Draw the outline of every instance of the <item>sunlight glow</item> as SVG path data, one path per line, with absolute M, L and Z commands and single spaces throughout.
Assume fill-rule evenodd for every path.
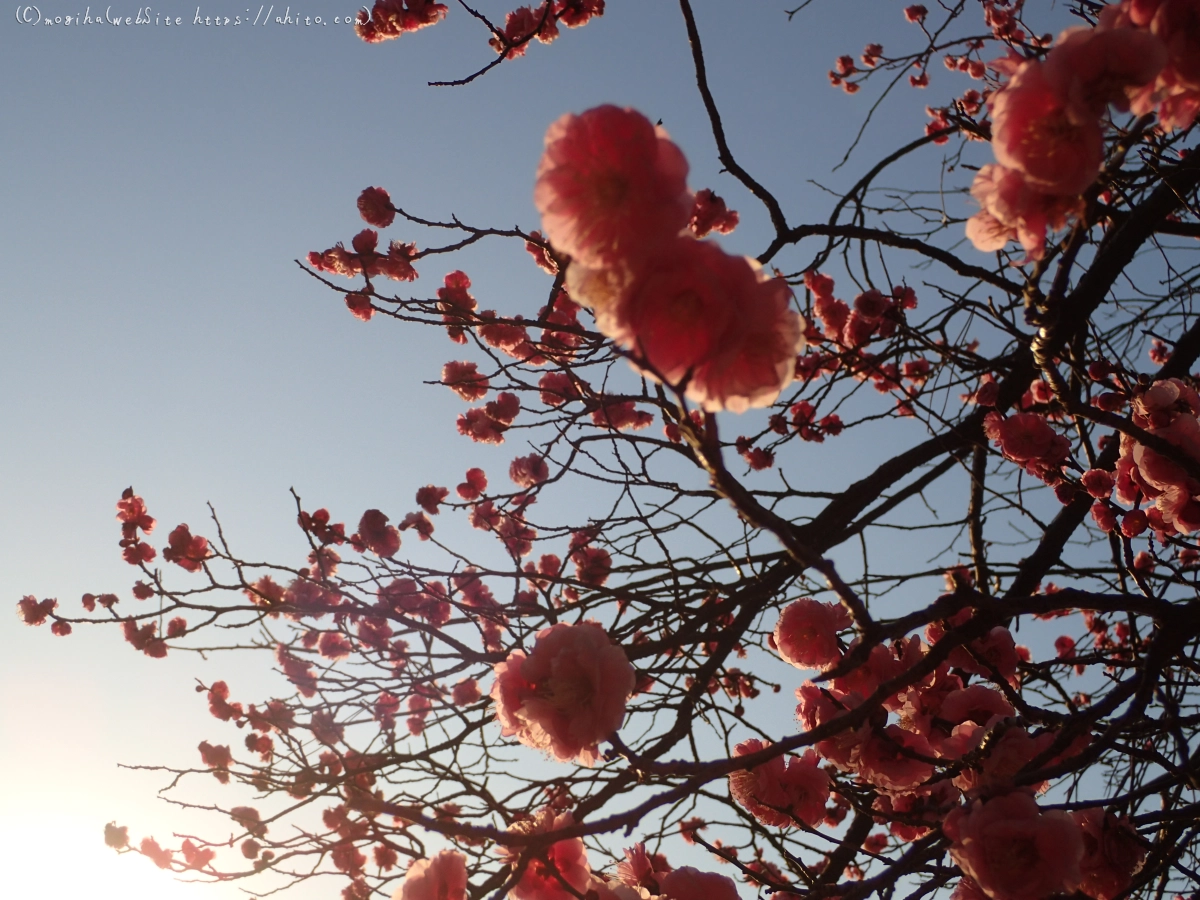
M 229 895 L 229 887 L 183 883 L 172 873 L 158 869 L 148 860 L 136 854 L 119 855 L 103 843 L 103 824 L 80 820 L 42 819 L 20 822 L 6 816 L 0 819 L 0 855 L 4 860 L 5 896 L 22 898 L 45 896 L 86 898 L 90 900 L 215 900 Z M 160 835 L 163 843 L 170 842 L 170 835 Z

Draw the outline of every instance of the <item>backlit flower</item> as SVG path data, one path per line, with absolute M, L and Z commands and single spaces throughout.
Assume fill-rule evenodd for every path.
M 950 854 L 965 874 L 971 877 L 991 900 L 1044 900 L 1048 895 L 1073 892 L 1081 884 L 1080 862 L 1084 849 L 1079 826 L 1069 813 L 1058 811 L 1041 811 L 1032 797 L 1023 793 L 1014 793 L 954 809 L 946 818 L 942 830 L 952 842 Z
M 663 131 L 639 112 L 605 104 L 578 115 L 566 114 L 550 126 L 545 138 L 546 149 L 539 166 L 534 200 L 543 217 L 543 230 L 557 250 L 565 252 L 590 268 L 650 254 L 687 225 L 693 205 L 686 186 L 687 163 L 682 153 Z
M 592 765 L 599 757 L 598 744 L 619 729 L 624 719 L 626 702 L 635 685 L 635 671 L 620 647 L 612 643 L 602 626 L 590 620 L 577 624 L 560 623 L 540 631 L 530 655 L 515 649 L 504 662 L 495 665 L 496 679 L 491 692 L 505 736 L 515 735 L 525 745 L 547 752 L 559 761 L 575 760 L 584 765 Z
M 841 656 L 837 634 L 851 625 L 850 615 L 840 604 L 823 602 L 810 598 L 803 598 L 790 603 L 783 611 L 773 633 L 776 648 L 785 661 L 798 668 L 823 669 L 835 663 Z
M 467 875 L 464 855 L 454 850 L 443 850 L 431 858 L 416 860 L 409 868 L 403 883 L 394 895 L 394 900 L 466 900 Z
M 812 827 L 823 819 L 830 791 L 828 775 L 819 767 L 819 756 L 811 749 L 799 758 L 781 754 L 751 769 L 731 773 L 729 777 L 730 794 L 762 824 L 772 827 L 793 827 L 798 820 Z M 739 744 L 734 748 L 734 757 L 745 756 L 769 748 L 771 744 L 752 738 Z
M 1008 83 L 992 97 L 993 132 L 992 145 L 998 162 L 1002 165 L 1022 172 L 1031 186 L 1046 193 L 1072 195 L 1081 193 L 1096 180 L 1103 157 L 1103 137 L 1099 120 L 1090 117 L 1080 121 L 1073 117 L 1066 101 L 1047 77 L 1044 64 L 1032 60 L 1024 63 Z
M 585 891 L 591 878 L 585 847 L 581 838 L 575 837 L 553 842 L 543 854 L 530 860 L 521 878 L 508 894 L 512 900 L 576 900 L 575 896 L 563 886 L 564 881 L 581 894 Z M 573 816 L 568 812 L 556 816 L 552 808 L 544 807 L 532 818 L 513 824 L 511 831 L 526 835 L 539 834 L 561 829 L 574 824 Z M 501 846 L 500 853 L 514 863 L 519 857 L 519 847 Z

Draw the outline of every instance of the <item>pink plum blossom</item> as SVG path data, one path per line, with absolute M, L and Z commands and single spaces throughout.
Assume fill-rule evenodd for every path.
M 973 879 L 991 900 L 1044 900 L 1048 895 L 1073 892 L 1081 883 L 1080 861 L 1083 853 L 1083 843 L 1079 826 L 1069 813 L 1058 811 L 1041 811 L 1032 797 L 1023 793 L 1014 793 L 956 808 L 947 816 L 942 826 L 943 833 L 951 840 L 950 854 L 965 874 Z
M 1099 807 L 1093 807 L 1071 813 L 1081 829 L 1084 849 L 1081 865 L 1082 879 L 1081 890 L 1096 900 L 1114 900 L 1129 888 L 1133 875 L 1139 871 L 1147 853 L 1140 843 L 1136 833 L 1130 825 Z
M 899 646 L 907 655 L 906 659 L 898 659 L 892 648 L 885 644 L 878 644 L 871 648 L 866 660 L 833 681 L 834 688 L 843 693 L 856 693 L 864 697 L 870 697 L 880 685 L 900 674 L 911 665 L 924 653 L 920 640 L 916 637 L 915 642 L 905 642 Z M 890 710 L 899 709 L 902 703 L 897 693 L 884 698 L 883 705 Z M 851 643 L 847 653 L 853 651 L 861 641 L 856 637 Z
M 452 850 L 443 850 L 430 859 L 415 860 L 409 868 L 403 883 L 394 896 L 394 900 L 465 900 L 467 883 L 466 859 L 463 854 Z
M 1079 197 L 1048 193 L 1034 186 L 1021 171 L 990 163 L 979 170 L 971 187 L 971 194 L 981 207 L 981 211 L 967 221 L 966 234 L 977 249 L 986 252 L 1002 250 L 1009 241 L 1018 241 L 1031 261 L 1043 258 L 1047 232 L 1060 230 L 1083 211 Z
M 452 361 L 445 364 L 442 371 L 442 383 L 467 401 L 474 401 L 482 398 L 488 393 L 489 385 L 488 378 L 479 373 L 475 362 L 463 361 Z
M 1047 75 L 1045 65 L 1034 59 L 1022 64 L 1007 84 L 994 95 L 990 103 L 993 118 L 992 145 L 997 161 L 1005 167 L 1022 172 L 1031 186 L 1047 194 L 1078 195 L 1096 181 L 1103 158 L 1103 135 L 1099 121 L 1091 117 L 1081 120 L 1073 116 L 1067 102 Z
M 692 867 L 687 866 L 678 868 L 667 874 L 660 881 L 660 887 L 663 897 L 672 900 L 739 900 L 739 895 L 733 880 L 721 874 L 702 872 Z
M 592 620 L 575 624 L 559 623 L 539 632 L 531 654 L 516 649 L 494 669 L 496 678 L 491 693 L 505 736 L 515 735 L 525 745 L 545 751 L 559 761 L 575 760 L 584 765 L 593 765 L 599 757 L 598 744 L 619 729 L 624 719 L 625 705 L 635 686 L 635 672 L 621 648 L 612 643 L 602 626 Z
M 697 238 L 702 238 L 713 231 L 723 234 L 731 233 L 739 222 L 739 214 L 735 211 L 728 210 L 723 199 L 709 189 L 702 189 L 695 194 L 694 204 L 688 226 Z
M 736 412 L 771 404 L 793 377 L 796 354 L 805 346 L 798 315 L 789 308 L 791 291 L 782 279 L 770 277 L 753 259 L 726 254 L 717 244 L 681 237 L 664 246 L 653 260 L 627 274 L 617 270 L 580 276 L 581 282 L 567 281 L 575 297 L 596 310 L 599 329 L 633 354 L 634 365 L 652 378 L 685 390 L 687 396 L 711 412 L 726 409 Z
M 563 885 L 564 881 L 581 894 L 585 891 L 591 879 L 586 850 L 581 838 L 576 837 L 553 842 L 542 855 L 530 860 L 521 878 L 508 894 L 512 900 L 576 900 L 575 896 Z M 525 835 L 540 834 L 562 829 L 575 824 L 571 813 L 567 812 L 556 815 L 550 807 L 544 807 L 532 818 L 513 824 L 511 831 Z M 500 852 L 514 865 L 519 857 L 519 848 L 501 845 Z
M 557 250 L 570 255 L 587 267 L 600 267 L 622 260 L 648 256 L 686 227 L 692 210 L 692 198 L 686 187 L 688 165 L 682 153 L 663 131 L 639 112 L 605 104 L 578 115 L 566 114 L 551 125 L 545 137 L 546 149 L 539 166 L 534 200 L 543 217 L 543 231 Z
M 770 827 L 790 827 L 798 820 L 811 827 L 823 820 L 830 791 L 828 775 L 820 768 L 818 755 L 811 749 L 799 758 L 781 754 L 751 769 L 731 773 L 729 777 L 730 794 L 761 823 Z M 734 757 L 746 756 L 769 748 L 772 744 L 751 738 L 734 747 Z
M 1130 91 L 1131 110 L 1139 116 L 1153 111 L 1158 113 L 1160 126 L 1166 131 L 1187 128 L 1200 112 L 1200 0 L 1123 0 L 1118 4 L 1109 5 L 1101 12 L 1100 29 L 1119 28 L 1131 24 L 1147 30 L 1161 41 L 1167 52 L 1167 63 L 1152 83 Z
M 962 679 L 958 675 L 949 673 L 949 663 L 943 663 L 926 682 L 910 687 L 903 695 L 898 712 L 901 725 L 908 730 L 925 735 L 935 746 L 947 732 L 940 712 L 946 698 L 963 687 Z
M 1004 456 L 1029 468 L 1041 468 L 1054 467 L 1066 460 L 1070 453 L 1070 444 L 1068 440 L 1054 431 L 1043 416 L 1036 413 L 1017 413 L 1004 419 L 997 413 L 989 413 L 985 420 L 984 426 L 987 436 L 996 442 Z
M 850 615 L 840 604 L 823 602 L 810 598 L 803 598 L 790 603 L 783 611 L 773 633 L 774 643 L 784 660 L 797 668 L 808 669 L 824 669 L 838 661 L 842 656 L 837 634 L 851 625 Z
M 950 900 L 988 900 L 988 895 L 984 893 L 977 883 L 969 877 L 963 876 L 958 883 L 951 895 Z
M 937 781 L 911 791 L 901 792 L 881 792 L 874 803 L 874 809 L 882 813 L 890 832 L 902 841 L 913 841 L 927 834 L 943 820 L 948 812 L 957 807 L 961 800 L 961 794 L 949 781 Z
M 362 191 L 357 201 L 357 206 L 362 217 L 367 223 L 377 228 L 385 228 L 391 225 L 395 217 L 395 211 L 388 193 L 385 189 L 377 187 L 368 187 Z
M 628 887 L 637 888 L 645 887 L 656 892 L 659 878 L 673 869 L 661 854 L 650 854 L 644 844 L 640 842 L 625 850 L 625 859 L 617 865 L 617 876 L 620 883 Z
M 988 725 L 996 717 L 1004 718 L 1015 715 L 1015 709 L 1001 693 L 993 688 L 983 684 L 974 684 L 946 695 L 940 710 L 939 717 L 952 724 L 972 721 L 980 725 Z
M 475 679 L 469 678 L 457 682 L 452 690 L 452 701 L 457 706 L 464 706 L 469 705 L 479 700 L 482 696 Z
M 1124 503 L 1136 503 L 1139 494 L 1154 502 L 1156 512 L 1167 529 L 1186 534 L 1200 529 L 1200 481 L 1189 475 L 1182 466 L 1138 442 L 1131 435 L 1122 435 L 1120 457 L 1117 464 L 1117 498 Z M 1200 461 L 1200 396 L 1183 382 L 1173 378 L 1156 382 L 1136 395 L 1132 405 L 1132 416 L 1134 423 L 1177 447 L 1188 456 Z
M 966 769 L 953 779 L 953 783 L 970 796 L 1013 790 L 1014 777 L 1032 760 L 1051 746 L 1056 736 L 1052 730 L 1033 736 L 1026 729 L 1006 722 L 994 722 L 988 727 L 979 726 L 972 722 L 965 722 L 954 729 L 954 734 L 945 746 L 948 755 L 964 755 L 976 751 L 986 743 L 983 759 L 977 764 Z M 1042 794 L 1049 786 L 1047 781 L 1021 787 L 1022 792 Z
M 863 698 L 856 694 L 846 694 L 805 681 L 796 691 L 796 697 L 800 701 L 796 709 L 796 716 L 803 729 L 808 731 L 836 720 L 862 702 Z M 815 748 L 820 755 L 844 770 L 850 770 L 860 747 L 870 734 L 870 725 L 865 723 L 852 729 L 848 728 L 837 733 L 833 737 L 816 743 Z
M 1099 500 L 1108 500 L 1112 493 L 1114 485 L 1113 473 L 1102 469 L 1091 469 L 1081 475 L 1081 481 L 1085 489 L 1093 497 Z
M 659 380 L 677 386 L 713 355 L 732 328 L 742 307 L 750 303 L 757 283 L 752 270 L 742 258 L 727 255 L 714 243 L 682 238 L 671 242 L 659 257 L 638 272 L 621 300 L 612 337 L 646 362 L 644 368 Z
M 1059 36 L 1045 62 L 1045 78 L 1058 95 L 1066 100 L 1071 117 L 1081 121 L 1101 118 L 1110 104 L 1124 111 L 1129 109 L 1128 93 L 1153 81 L 1167 63 L 1167 49 L 1160 39 L 1150 32 L 1133 28 L 1095 28 L 1081 26 L 1065 30 Z
M 548 467 L 544 457 L 539 454 L 531 454 L 524 457 L 519 457 L 513 460 L 510 466 L 510 479 L 521 488 L 528 489 L 547 480 L 549 473 Z
M 756 283 L 752 291 L 741 296 L 749 300 L 738 309 L 737 327 L 725 335 L 716 353 L 696 371 L 687 394 L 709 412 L 724 410 L 737 413 L 770 405 L 793 380 L 796 359 L 806 346 L 801 317 L 789 307 L 792 293 L 782 277 L 771 277 L 751 258 L 743 257 L 744 264 L 752 271 Z
M 858 748 L 853 764 L 860 777 L 869 783 L 887 791 L 905 791 L 918 787 L 933 775 L 933 764 L 917 757 L 931 758 L 934 754 L 929 743 L 924 737 L 904 729 L 897 725 L 889 725 L 879 733 L 872 733 Z

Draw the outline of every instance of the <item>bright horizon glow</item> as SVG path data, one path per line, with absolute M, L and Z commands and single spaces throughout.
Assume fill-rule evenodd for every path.
M 156 867 L 151 861 L 135 853 L 119 854 L 104 844 L 102 831 L 90 820 L 47 815 L 19 821 L 0 817 L 0 846 L 6 859 L 21 862 L 17 866 L 6 865 L 4 876 L 6 895 L 13 897 L 80 897 L 89 900 L 194 900 L 212 896 L 212 889 L 179 881 L 179 875 Z M 167 837 L 161 834 L 160 843 Z

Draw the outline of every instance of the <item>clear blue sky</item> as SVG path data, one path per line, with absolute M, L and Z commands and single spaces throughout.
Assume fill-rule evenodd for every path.
M 384 185 L 398 204 L 430 218 L 455 214 L 472 223 L 537 228 L 530 190 L 544 130 L 558 115 L 606 102 L 635 106 L 664 123 L 691 160 L 693 187 L 711 186 L 743 212 L 743 224 L 726 245 L 753 255 L 765 246 L 765 217 L 718 167 L 710 130 L 695 90 L 679 8 L 661 0 L 610 0 L 608 15 L 462 89 L 427 88 L 426 80 L 464 76 L 491 58 L 484 32 L 457 6 L 443 25 L 380 46 L 366 46 L 345 25 L 208 27 L 192 24 L 196 5 L 165 4 L 152 13 L 183 16 L 183 26 L 22 25 L 10 6 L 0 19 L 0 162 L 0 302 L 1 461 L 0 604 L 11 610 L 21 595 L 54 596 L 71 609 L 84 591 L 121 593 L 127 605 L 134 571 L 119 560 L 113 506 L 123 488 L 133 483 L 165 530 L 182 521 L 208 534 L 206 502 L 212 502 L 244 555 L 291 562 L 298 551 L 289 487 L 351 521 L 367 506 L 406 510 L 422 483 L 454 483 L 480 451 L 453 434 L 458 405 L 444 389 L 421 385 L 458 353 L 450 344 L 379 321 L 363 324 L 292 262 L 360 230 L 354 198 L 366 185 Z M 225 677 L 241 696 L 256 697 L 266 663 L 187 656 L 152 662 L 123 643 L 115 629 L 81 629 L 65 640 L 23 627 L 12 613 L 0 615 L 0 856 L 7 885 L 60 884 L 74 868 L 89 874 L 104 822 L 113 819 L 163 839 L 193 822 L 152 797 L 164 778 L 116 769 L 116 762 L 196 764 L 196 743 L 220 735 L 192 681 Z M 781 1 L 699 2 L 697 9 L 711 64 L 710 76 L 738 159 L 774 189 L 797 220 L 824 220 L 830 203 L 807 179 L 844 187 L 882 152 L 920 134 L 925 103 L 946 101 L 966 84 L 937 77 L 927 93 L 905 90 L 900 113 L 880 118 L 850 169 L 830 174 L 872 98 L 843 96 L 825 81 L 835 56 L 880 39 L 886 46 L 919 40 L 892 0 L 819 0 L 789 24 Z M 422 264 L 412 293 L 429 297 L 450 268 L 466 268 L 485 307 L 535 314 L 545 282 L 519 247 L 498 244 Z M 104 856 L 103 879 L 158 877 L 145 860 Z M 329 19 L 354 13 L 352 5 L 300 0 L 290 11 Z M 83 15 L 87 2 L 42 0 L 40 16 Z M 233 0 L 205 1 L 201 15 L 249 15 Z M 480 8 L 500 19 L 509 4 L 482 0 Z M 110 15 L 136 15 L 137 3 L 113 3 Z M 231 888 L 194 891 L 196 898 L 236 896 Z M 297 897 L 329 896 L 333 882 Z M 44 870 L 50 846 L 62 869 Z M 154 880 L 147 897 L 169 895 Z

